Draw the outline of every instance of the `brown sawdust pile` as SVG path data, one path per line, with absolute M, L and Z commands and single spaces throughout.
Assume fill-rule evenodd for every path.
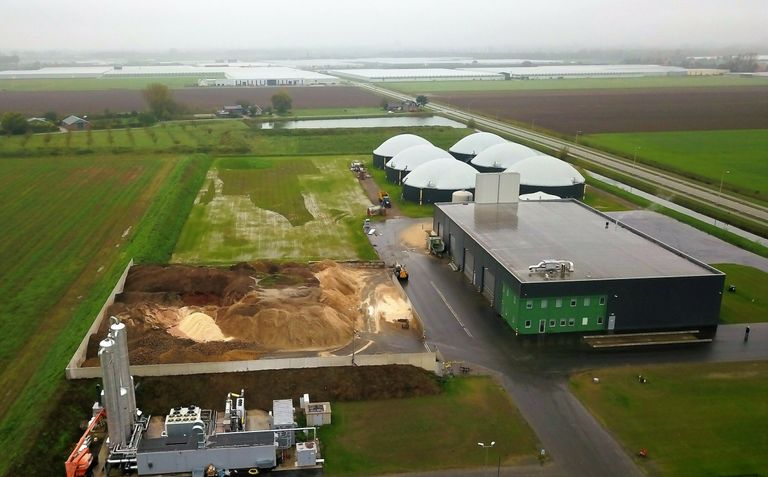
M 334 349 L 346 345 L 351 339 L 352 327 L 361 327 L 364 313 L 373 311 L 376 318 L 392 320 L 409 311 L 393 286 L 386 270 L 374 270 L 343 266 L 331 261 L 324 261 L 311 266 L 265 263 L 240 264 L 227 268 L 182 266 L 138 266 L 131 269 L 123 292 L 108 312 L 124 321 L 128 328 L 129 350 L 132 364 L 149 364 L 257 359 L 261 355 L 278 351 L 317 351 Z M 98 332 L 91 336 L 85 367 L 98 365 L 98 343 L 107 333 L 108 319 Z
M 400 240 L 402 244 L 408 247 L 426 251 L 426 232 L 432 228 L 432 224 L 429 222 L 421 222 L 412 225 L 401 232 L 400 236 Z

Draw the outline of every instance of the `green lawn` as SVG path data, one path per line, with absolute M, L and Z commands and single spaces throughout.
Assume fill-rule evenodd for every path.
M 571 377 L 571 388 L 577 396 L 606 427 L 619 437 L 628 453 L 634 455 L 642 448 L 648 448 L 648 459 L 635 458 L 649 475 L 705 477 L 764 475 L 768 465 L 768 433 L 765 428 L 768 416 L 768 362 L 752 363 L 730 363 L 608 368 L 581 373 Z M 639 383 L 637 375 L 642 375 L 648 379 L 645 384 Z M 593 384 L 592 377 L 599 377 L 601 383 Z
M 319 428 L 319 436 L 324 448 L 326 476 L 359 476 L 392 473 L 475 467 L 484 465 L 486 454 L 476 443 L 496 441 L 495 447 L 489 451 L 488 465 L 495 465 L 500 454 L 502 464 L 513 464 L 522 460 L 535 459 L 537 443 L 534 435 L 502 388 L 490 378 L 482 377 L 455 378 L 447 382 L 443 392 L 436 396 L 377 401 L 343 402 L 333 403 L 333 425 Z
M 15 91 L 59 91 L 92 90 L 127 89 L 137 90 L 145 88 L 150 83 L 160 83 L 175 89 L 189 87 L 197 87 L 198 81 L 201 77 L 162 77 L 138 78 L 81 78 L 59 79 L 6 79 L 0 80 L 0 90 Z M 220 78 L 224 76 L 219 73 L 214 73 L 204 78 Z
M 637 133 L 620 133 L 589 135 L 583 139 L 585 144 L 633 158 L 637 150 L 637 161 L 657 166 L 700 180 L 715 190 L 719 189 L 721 177 L 725 188 L 749 196 L 768 201 L 768 129 L 749 130 L 686 131 L 672 132 Z
M 0 451 L 5 456 L 0 465 L 1 476 L 21 458 L 41 433 L 57 432 L 60 445 L 72 439 L 72 433 L 46 425 L 46 414 L 63 386 L 63 369 L 130 258 L 146 262 L 167 262 L 195 194 L 211 162 L 207 157 L 107 156 L 89 156 L 0 159 L 0 199 L 4 205 L 0 212 L 3 228 L 0 255 L 3 271 L 0 275 L 0 370 L 0 385 L 5 390 L 0 397 Z
M 413 94 L 455 92 L 486 91 L 529 91 L 583 89 L 659 88 L 678 87 L 684 88 L 697 87 L 736 86 L 758 86 L 768 84 L 768 79 L 731 76 L 713 76 L 709 77 L 654 77 L 632 78 L 558 79 L 516 80 L 500 81 L 475 80 L 461 81 L 423 81 L 382 83 L 377 84 L 387 88 Z
M 173 262 L 204 263 L 229 263 L 260 258 L 310 260 L 327 258 L 342 259 L 375 259 L 376 255 L 361 227 L 369 202 L 355 177 L 348 171 L 349 163 L 356 160 L 365 160 L 367 156 L 339 155 L 335 156 L 289 156 L 272 158 L 248 156 L 219 158 L 215 163 L 198 195 L 173 256 Z
M 622 211 L 635 209 L 639 208 L 636 205 L 611 193 L 588 184 L 585 190 L 584 203 L 602 212 L 615 211 Z
M 726 278 L 721 309 L 720 321 L 724 323 L 751 323 L 768 321 L 768 273 L 762 271 L 752 267 L 735 264 L 713 264 L 712 266 L 726 273 Z M 737 288 L 735 292 L 727 292 L 728 285 L 733 285 Z

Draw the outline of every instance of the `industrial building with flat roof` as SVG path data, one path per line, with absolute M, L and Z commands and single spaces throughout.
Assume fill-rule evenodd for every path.
M 504 76 L 498 73 L 478 70 L 475 71 L 445 68 L 394 68 L 390 69 L 348 69 L 330 70 L 329 74 L 351 79 L 370 82 L 426 81 L 439 80 L 503 80 Z
M 446 241 L 449 253 L 470 282 L 488 299 L 493 307 L 518 334 L 577 332 L 638 332 L 672 330 L 713 330 L 717 327 L 724 280 L 723 273 L 575 200 L 555 200 L 506 203 L 436 203 L 433 229 Z
M 569 78 L 591 78 L 624 77 L 665 76 L 684 76 L 689 73 L 685 68 L 672 66 L 650 65 L 626 65 L 622 64 L 614 65 L 602 64 L 604 65 L 550 65 L 515 67 L 495 67 L 467 68 L 466 71 L 495 73 L 503 75 L 507 79 L 546 79 Z
M 261 66 L 257 63 L 230 63 L 232 64 L 192 65 L 106 66 L 50 67 L 34 70 L 18 70 L 0 71 L 0 79 L 63 79 L 86 78 L 111 79 L 118 78 L 151 78 L 180 77 L 201 78 L 198 83 L 201 86 L 296 86 L 337 84 L 341 81 L 335 77 L 315 72 L 280 66 Z

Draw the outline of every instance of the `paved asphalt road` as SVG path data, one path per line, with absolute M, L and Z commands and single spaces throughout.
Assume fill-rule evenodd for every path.
M 564 140 L 518 127 L 499 121 L 468 113 L 456 108 L 440 104 L 429 103 L 426 108 L 463 121 L 473 119 L 477 125 L 486 130 L 505 133 L 557 150 L 568 148 L 570 155 L 647 181 L 662 187 L 671 192 L 693 198 L 727 210 L 734 214 L 750 219 L 764 222 L 768 221 L 768 208 L 707 188 L 695 182 L 676 177 L 652 168 L 628 162 L 613 155 Z M 396 92 L 368 83 L 353 83 L 357 86 L 377 93 L 403 100 L 414 100 L 411 96 Z
M 400 232 L 417 221 L 410 219 L 391 219 L 378 226 L 378 235 L 371 239 L 386 263 L 399 261 L 408 265 L 410 276 L 406 291 L 426 324 L 428 345 L 436 346 L 446 360 L 458 360 L 481 367 L 498 376 L 554 461 L 540 470 L 546 474 L 508 474 L 515 475 L 609 476 L 643 476 L 631 457 L 621 446 L 590 414 L 568 389 L 568 374 L 578 370 L 626 364 L 646 364 L 670 362 L 729 361 L 768 359 L 768 324 L 753 325 L 750 342 L 743 343 L 743 326 L 721 326 L 713 343 L 660 349 L 602 352 L 590 350 L 569 336 L 549 336 L 530 339 L 515 336 L 509 327 L 495 314 L 482 296 L 463 278 L 463 274 L 451 271 L 446 261 L 425 255 L 422 250 L 409 249 L 399 243 Z M 505 437 L 489 435 L 490 440 L 500 441 Z
M 640 210 L 607 213 L 621 222 L 642 231 L 674 248 L 682 251 L 708 264 L 721 263 L 732 263 L 746 265 L 756 268 L 768 273 L 768 259 L 730 244 L 667 216 L 652 211 Z

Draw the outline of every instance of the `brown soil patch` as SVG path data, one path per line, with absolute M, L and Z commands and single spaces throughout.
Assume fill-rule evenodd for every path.
M 129 350 L 132 364 L 149 364 L 257 359 L 261 354 L 285 351 L 326 351 L 345 346 L 351 339 L 353 328 L 375 332 L 379 330 L 378 321 L 411 318 L 411 310 L 391 281 L 388 270 L 345 266 L 329 261 L 310 266 L 264 263 L 240 264 L 227 268 L 181 266 L 136 266 L 129 272 L 124 291 L 107 313 L 121 319 L 128 327 Z M 105 336 L 109 322 L 105 320 L 97 333 L 91 336 L 85 366 L 97 366 L 98 342 Z
M 571 135 L 581 130 L 584 134 L 612 132 L 629 132 L 768 128 L 768 86 L 744 87 L 678 88 L 665 88 L 614 90 L 570 90 L 511 92 L 487 92 L 451 93 L 432 96 L 433 100 L 480 112 L 486 116 L 515 121 Z
M 102 114 L 106 108 L 112 111 L 142 111 L 147 107 L 140 90 L 110 90 L 78 91 L 0 91 L 0 112 L 15 111 L 27 114 L 41 114 L 46 111 L 56 111 L 61 116 L 68 114 Z M 266 107 L 271 104 L 270 99 L 280 88 L 269 88 L 190 88 L 173 90 L 174 98 L 192 112 L 213 112 L 224 105 L 233 104 L 239 100 L 247 100 Z M 381 98 L 363 89 L 346 86 L 329 86 L 327 87 L 291 87 L 289 91 L 295 108 L 378 107 Z
M 413 225 L 402 231 L 400 235 L 400 240 L 402 244 L 408 247 L 417 249 L 418 250 L 426 251 L 426 234 L 432 227 L 431 221 L 425 221 Z

